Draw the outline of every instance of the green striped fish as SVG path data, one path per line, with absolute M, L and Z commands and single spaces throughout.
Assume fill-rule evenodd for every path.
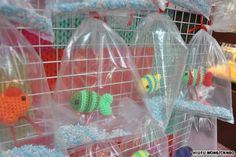
M 90 113 L 98 109 L 99 109 L 100 113 L 105 116 L 108 116 L 112 114 L 112 110 L 111 105 L 113 101 L 113 96 L 107 93 L 101 96 L 95 92 L 93 91 L 87 90 L 83 90 L 76 93 L 76 94 L 72 96 L 71 103 L 72 108 L 77 111 L 83 113 Z

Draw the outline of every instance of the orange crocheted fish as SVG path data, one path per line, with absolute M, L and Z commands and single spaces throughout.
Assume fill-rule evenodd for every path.
M 18 88 L 14 87 L 9 87 L 3 92 L 5 93 L 0 93 L 0 124 L 11 126 L 15 125 L 20 118 L 29 110 L 30 106 L 30 100 L 29 96 L 22 91 Z

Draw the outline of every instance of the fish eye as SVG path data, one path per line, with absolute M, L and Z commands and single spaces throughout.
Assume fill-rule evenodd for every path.
M 149 85 L 147 85 L 146 88 L 149 88 Z
M 26 101 L 26 96 L 22 96 L 21 99 L 22 101 Z

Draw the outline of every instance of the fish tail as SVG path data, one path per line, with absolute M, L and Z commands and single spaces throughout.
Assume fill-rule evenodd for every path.
M 203 81 L 203 85 L 207 87 L 211 86 L 212 85 L 213 75 L 211 72 L 207 72 L 204 76 Z
M 100 107 L 100 111 L 103 116 L 108 116 L 112 114 L 112 110 L 111 105 L 113 101 L 113 96 L 111 94 L 107 94 L 108 93 L 104 94 L 104 95 L 100 97 L 99 105 Z
M 155 82 L 154 80 L 155 84 L 154 90 L 155 88 L 156 92 L 160 87 L 160 83 L 161 75 L 160 74 L 156 74 L 154 77 Z
M 155 77 L 159 82 L 161 78 L 161 75 L 160 74 L 156 74 Z

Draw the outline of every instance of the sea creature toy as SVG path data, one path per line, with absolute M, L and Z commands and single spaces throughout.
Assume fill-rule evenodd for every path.
M 25 113 L 27 113 L 30 107 L 30 97 L 20 89 L 16 87 L 12 86 L 10 86 L 2 93 L 0 93 L 0 124 L 2 124 L 10 127 L 14 142 L 17 147 L 16 135 L 15 134 L 14 127 L 16 124 L 20 119 L 24 119 L 28 121 L 33 127 L 37 128 L 37 127 L 29 117 L 25 116 Z
M 113 96 L 107 93 L 101 96 L 95 92 L 93 91 L 87 90 L 83 90 L 76 93 L 76 94 L 72 96 L 71 103 L 72 108 L 77 111 L 84 113 L 90 113 L 96 110 L 97 109 L 99 109 L 101 114 L 104 116 L 108 116 L 112 114 L 112 110 L 111 105 L 113 101 Z
M 191 157 L 192 153 L 192 148 L 188 146 L 183 146 L 185 147 L 182 147 L 178 149 L 174 152 L 174 157 Z
M 212 72 L 208 72 L 204 73 L 205 72 L 201 69 L 191 69 L 193 70 L 185 71 L 183 79 L 185 85 L 187 85 L 188 90 L 188 94 L 191 99 L 194 100 L 192 94 L 191 96 L 190 92 L 191 94 L 190 89 L 192 86 L 194 89 L 194 91 L 196 95 L 196 100 L 200 100 L 197 89 L 195 88 L 202 85 L 206 87 L 210 87 L 212 84 L 213 76 Z
M 150 157 L 150 155 L 147 150 L 140 150 L 136 152 L 131 155 L 131 157 Z
M 141 78 L 140 83 L 140 85 L 146 94 L 147 93 L 149 95 L 151 95 L 154 91 L 158 91 L 158 90 L 160 87 L 160 81 L 161 77 L 160 74 L 150 75 L 152 74 L 149 74 L 145 75 Z

